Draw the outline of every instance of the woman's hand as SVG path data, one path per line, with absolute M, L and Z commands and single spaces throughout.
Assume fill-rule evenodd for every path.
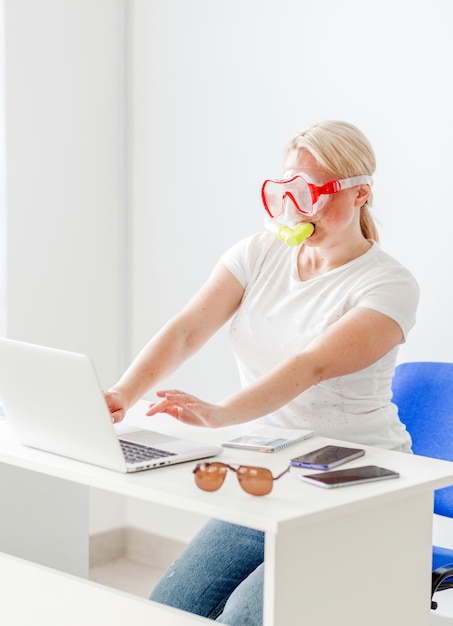
M 149 416 L 159 413 L 165 413 L 187 424 L 214 428 L 228 425 L 232 423 L 225 408 L 218 405 L 205 402 L 194 396 L 178 390 L 164 390 L 156 392 L 156 395 L 163 399 L 159 402 L 151 403 L 146 414 Z
M 107 406 L 110 412 L 112 418 L 112 422 L 117 423 L 123 420 L 125 416 L 128 406 L 126 400 L 124 396 L 121 392 L 112 390 L 103 393 L 106 400 Z

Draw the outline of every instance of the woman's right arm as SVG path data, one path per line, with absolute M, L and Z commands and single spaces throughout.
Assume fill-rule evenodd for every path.
M 115 422 L 122 421 L 126 411 L 150 389 L 167 377 L 201 348 L 210 337 L 231 318 L 238 308 L 244 292 L 244 288 L 223 263 L 219 262 L 206 282 L 182 310 L 159 331 L 141 351 L 120 379 L 105 395 L 110 412 Z

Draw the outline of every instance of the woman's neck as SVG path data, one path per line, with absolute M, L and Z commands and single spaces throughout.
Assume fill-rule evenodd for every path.
M 300 280 L 304 281 L 324 274 L 332 270 L 342 266 L 363 255 L 371 248 L 372 242 L 362 237 L 354 242 L 349 242 L 347 246 L 317 247 L 307 245 L 303 245 L 299 251 L 298 260 L 298 272 Z

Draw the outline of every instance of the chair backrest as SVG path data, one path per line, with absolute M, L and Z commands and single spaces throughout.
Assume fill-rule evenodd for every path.
M 417 454 L 445 460 L 453 461 L 453 363 L 443 362 L 408 362 L 400 364 L 396 367 L 392 384 L 393 396 L 392 401 L 397 405 L 400 418 L 405 425 L 413 440 L 413 451 Z M 434 513 L 453 518 L 453 486 L 435 491 Z

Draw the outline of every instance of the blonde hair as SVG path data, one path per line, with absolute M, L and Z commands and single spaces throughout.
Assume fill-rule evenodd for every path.
M 359 175 L 373 175 L 376 165 L 375 154 L 369 142 L 363 133 L 354 125 L 340 121 L 326 121 L 314 125 L 294 136 L 287 144 L 285 154 L 293 150 L 306 150 L 312 155 L 320 166 L 327 170 L 337 179 L 341 179 Z M 360 222 L 361 231 L 365 238 L 379 241 L 378 232 L 370 211 L 372 204 L 372 192 L 361 209 Z

